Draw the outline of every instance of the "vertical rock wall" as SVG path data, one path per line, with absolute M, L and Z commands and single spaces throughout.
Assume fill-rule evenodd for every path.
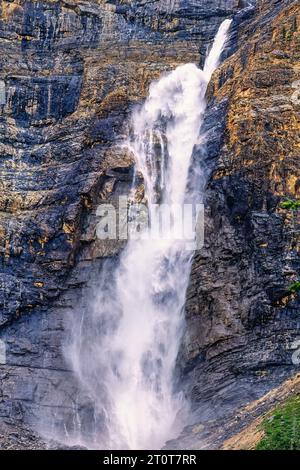
M 215 436 L 208 437 L 210 432 L 219 428 L 219 439 L 226 437 L 226 420 L 233 420 L 237 409 L 255 400 L 299 371 L 299 365 L 293 362 L 293 353 L 299 340 L 300 314 L 299 297 L 289 290 L 300 275 L 299 252 L 300 214 L 282 208 L 281 203 L 287 199 L 298 200 L 300 195 L 299 148 L 300 112 L 299 90 L 300 14 L 299 3 L 294 1 L 259 1 L 257 7 L 257 15 L 240 32 L 240 49 L 216 72 L 209 94 L 209 110 L 205 124 L 208 134 L 207 150 L 204 156 L 210 176 L 206 196 L 206 241 L 204 249 L 195 256 L 187 302 L 187 325 L 180 363 L 188 392 L 193 402 L 195 427 L 187 432 L 186 441 L 182 440 L 181 445 L 218 446 L 218 441 Z M 195 158 L 202 156 L 197 152 Z

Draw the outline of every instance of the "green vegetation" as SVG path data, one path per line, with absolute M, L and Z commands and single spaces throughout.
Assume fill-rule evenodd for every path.
M 300 450 L 300 394 L 289 400 L 283 405 L 279 407 L 263 421 L 262 425 L 265 435 L 256 447 L 256 450 Z
M 281 208 L 289 210 L 296 211 L 300 209 L 300 201 L 298 200 L 287 199 L 287 200 L 282 202 L 280 205 Z

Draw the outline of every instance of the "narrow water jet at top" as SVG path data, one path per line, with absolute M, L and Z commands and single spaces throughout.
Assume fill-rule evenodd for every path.
M 160 449 L 167 440 L 175 436 L 184 424 L 183 417 L 187 406 L 181 394 L 174 392 L 173 376 L 183 328 L 184 317 L 183 312 L 193 253 L 186 250 L 175 229 L 173 235 L 165 239 L 131 239 L 121 256 L 120 263 L 108 280 L 104 279 L 99 287 L 99 297 L 92 310 L 80 320 L 80 327 L 74 328 L 73 342 L 68 349 L 67 355 L 80 382 L 94 404 L 93 415 L 95 422 L 94 432 L 88 437 L 82 435 L 82 426 L 78 433 L 77 440 L 92 448 L 123 449 Z M 198 189 L 204 181 L 195 181 L 187 194 L 187 190 L 193 149 L 199 138 L 199 132 L 206 107 L 205 94 L 213 72 L 218 66 L 231 21 L 226 19 L 220 27 L 202 71 L 193 64 L 183 65 L 151 85 L 148 97 L 144 105 L 134 112 L 132 118 L 133 132 L 127 143 L 135 157 L 136 171 L 144 178 L 145 196 L 150 208 L 150 224 L 155 215 L 152 204 L 157 203 L 171 207 L 182 207 L 186 199 L 194 203 L 200 202 Z M 177 214 L 171 213 L 175 220 Z

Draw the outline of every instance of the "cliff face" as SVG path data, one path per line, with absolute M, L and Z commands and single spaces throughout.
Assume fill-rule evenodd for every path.
M 299 135 L 300 123 L 299 80 L 300 10 L 298 2 L 273 2 L 258 2 L 256 17 L 241 30 L 240 48 L 216 73 L 209 91 L 209 109 L 205 124 L 208 142 L 205 157 L 210 177 L 206 194 L 206 245 L 195 257 L 187 301 L 187 326 L 180 364 L 188 392 L 193 402 L 195 427 L 187 432 L 187 438 L 182 445 L 218 446 L 228 431 L 224 423 L 231 420 L 239 407 L 259 398 L 299 370 L 299 365 L 292 362 L 299 334 L 299 298 L 288 290 L 299 277 L 299 216 L 280 207 L 283 200 L 299 198 L 300 185 L 299 160 Z M 219 435 L 210 440 L 209 435 L 211 429 L 216 429 L 216 422 L 221 423 Z
M 207 215 L 206 246 L 195 258 L 187 302 L 187 326 L 178 366 L 188 394 L 192 397 L 198 429 L 186 430 L 181 443 L 201 442 L 201 425 L 216 418 L 225 419 L 226 413 L 259 396 L 296 370 L 291 361 L 291 344 L 297 335 L 299 305 L 286 289 L 297 276 L 298 263 L 295 236 L 291 231 L 289 214 L 278 207 L 283 197 L 296 197 L 299 191 L 297 158 L 299 154 L 299 104 L 291 99 L 295 91 L 292 84 L 299 79 L 299 8 L 294 1 L 260 1 L 254 15 L 251 9 L 242 9 L 249 3 L 237 0 L 103 1 L 38 1 L 17 0 L 0 2 L 0 142 L 1 164 L 0 227 L 1 261 L 0 304 L 0 338 L 6 346 L 6 363 L 0 366 L 0 431 L 5 428 L 6 438 L 0 439 L 0 446 L 41 446 L 30 441 L 32 435 L 22 432 L 23 442 L 15 443 L 17 424 L 36 427 L 49 420 L 59 427 L 64 421 L 71 431 L 78 413 L 88 429 L 89 412 L 86 397 L 80 395 L 61 353 L 61 345 L 66 334 L 64 320 L 78 304 L 89 296 L 105 258 L 114 256 L 121 247 L 95 240 L 95 211 L 99 202 L 113 200 L 116 195 L 127 191 L 132 179 L 132 159 L 121 147 L 125 123 L 133 105 L 147 95 L 149 83 L 163 72 L 187 62 L 200 63 L 222 19 L 235 15 L 233 35 L 225 56 L 232 55 L 215 76 L 209 92 L 209 107 L 205 125 L 208 131 L 207 152 L 204 156 L 210 178 L 206 197 Z M 197 149 L 194 158 L 204 158 Z
M 1 127 L 0 144 L 1 160 L 0 233 L 1 240 L 0 337 L 6 349 L 6 363 L 0 366 L 0 414 L 2 426 L 14 426 L 21 422 L 35 427 L 42 421 L 74 422 L 74 412 L 81 400 L 60 351 L 65 337 L 64 320 L 68 312 L 72 313 L 80 298 L 85 299 L 89 294 L 88 288 L 97 275 L 102 258 L 115 254 L 121 247 L 101 243 L 95 240 L 95 210 L 99 201 L 108 200 L 125 191 L 132 177 L 132 161 L 120 146 L 124 132 L 124 124 L 133 104 L 147 96 L 149 83 L 163 72 L 175 68 L 179 63 L 200 62 L 222 19 L 235 13 L 241 4 L 238 0 L 186 1 L 64 1 L 35 1 L 20 0 L 0 2 L 0 44 L 1 54 L 0 81 Z M 9 445 L 9 436 L 1 445 Z M 33 445 L 25 441 L 21 446 Z
M 141 2 L 71 1 L 1 1 L 0 28 L 1 68 L 1 208 L 0 231 L 1 237 L 2 269 L 0 303 L 1 309 L 0 325 L 4 325 L 22 314 L 31 312 L 34 307 L 43 305 L 59 294 L 70 269 L 85 240 L 81 240 L 83 221 L 94 205 L 103 185 L 110 178 L 112 184 L 116 184 L 118 173 L 111 178 L 105 174 L 109 169 L 127 166 L 131 163 L 118 149 L 110 150 L 122 136 L 122 127 L 131 105 L 146 96 L 150 82 L 164 71 L 173 68 L 180 63 L 201 61 L 200 52 L 206 49 L 222 18 L 234 12 L 238 5 L 238 0 L 220 1 L 205 2 Z

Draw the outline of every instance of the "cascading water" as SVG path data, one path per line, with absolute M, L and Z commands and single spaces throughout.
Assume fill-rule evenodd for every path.
M 167 440 L 179 433 L 186 407 L 182 394 L 174 392 L 173 377 L 183 326 L 183 312 L 193 252 L 188 251 L 174 228 L 172 235 L 158 240 L 147 238 L 129 240 L 118 265 L 111 274 L 105 268 L 97 299 L 91 311 L 82 315 L 79 325 L 75 325 L 72 344 L 68 347 L 68 356 L 76 373 L 93 404 L 94 433 L 84 437 L 83 424 L 78 425 L 81 442 L 92 448 L 123 449 L 140 449 L 161 448 Z M 199 140 L 199 132 L 205 109 L 205 93 L 212 74 L 219 62 L 231 21 L 226 19 L 221 25 L 202 71 L 193 64 L 183 65 L 151 85 L 148 98 L 142 107 L 134 112 L 132 120 L 133 133 L 128 143 L 136 159 L 136 172 L 142 175 L 145 186 L 145 194 L 150 210 L 150 225 L 157 209 L 153 204 L 167 204 L 175 221 L 177 214 L 172 208 L 182 207 L 186 200 L 193 203 L 199 202 L 199 192 L 189 184 L 189 173 L 194 146 Z M 201 185 L 200 174 L 196 185 Z

